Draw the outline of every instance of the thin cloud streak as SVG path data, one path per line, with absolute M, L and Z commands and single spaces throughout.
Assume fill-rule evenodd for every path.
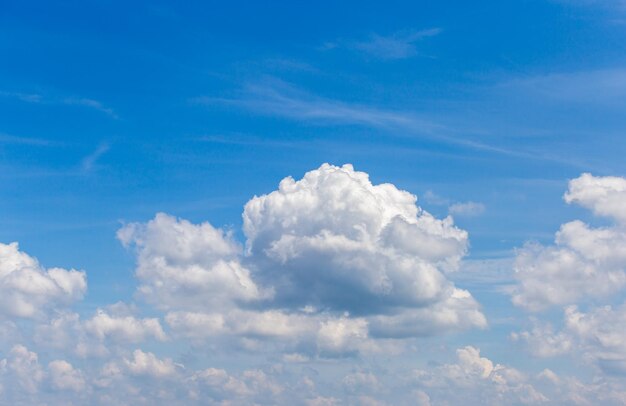
M 83 171 L 88 172 L 94 169 L 98 160 L 107 152 L 110 148 L 108 144 L 101 144 L 93 153 L 87 156 L 83 159 L 81 164 Z
M 353 48 L 378 58 L 391 60 L 408 58 L 417 55 L 418 53 L 415 43 L 425 38 L 438 35 L 443 31 L 439 28 L 433 28 L 418 31 L 402 32 L 398 32 L 388 36 L 383 36 L 373 33 L 368 41 L 358 42 L 352 45 Z
M 27 93 L 15 92 L 0 91 L 0 96 L 8 98 L 15 98 L 21 101 L 31 103 L 40 103 L 43 101 L 43 97 L 38 94 L 31 94 Z
M 502 90 L 525 94 L 533 94 L 547 100 L 552 100 L 562 103 L 584 103 L 605 104 L 611 106 L 619 105 L 623 107 L 624 96 L 626 96 L 626 69 L 620 68 L 562 73 L 555 73 L 518 78 L 500 83 L 497 88 Z
M 461 263 L 460 270 L 450 274 L 450 278 L 459 285 L 477 290 L 499 292 L 514 284 L 515 281 L 513 271 L 514 260 L 511 252 L 501 252 L 502 257 L 475 259 L 464 259 Z
M 106 114 L 115 119 L 119 118 L 115 112 L 112 109 L 105 106 L 100 102 L 96 100 L 85 98 L 68 98 L 64 99 L 63 103 L 67 105 L 74 105 L 88 107 Z
M 107 107 L 100 101 L 94 99 L 79 97 L 68 97 L 60 99 L 54 98 L 48 98 L 38 94 L 32 93 L 14 92 L 0 91 L 0 97 L 16 99 L 22 102 L 29 103 L 47 105 L 49 105 L 83 106 L 103 113 L 114 119 L 119 119 L 119 117 L 112 108 Z
M 567 5 L 582 7 L 596 7 L 605 8 L 614 11 L 626 11 L 626 0 L 562 0 L 554 0 L 555 2 Z
M 547 161 L 577 167 L 586 166 L 578 162 L 532 151 L 514 150 L 497 146 L 474 140 L 462 138 L 466 133 L 465 131 L 448 127 L 436 122 L 420 117 L 413 112 L 386 110 L 365 105 L 318 97 L 284 82 L 272 79 L 264 83 L 246 85 L 238 98 L 222 98 L 201 96 L 190 99 L 191 104 L 206 105 L 223 105 L 241 108 L 263 115 L 277 117 L 323 125 L 335 124 L 364 126 L 379 129 L 398 137 L 419 137 L 474 150 L 525 159 Z
M 0 133 L 0 144 L 15 144 L 19 145 L 42 146 L 49 146 L 53 144 L 51 141 L 43 139 L 24 137 L 16 136 L 4 133 Z
M 389 35 L 382 35 L 375 33 L 371 34 L 368 39 L 359 41 L 349 40 L 337 40 L 324 43 L 318 50 L 325 51 L 341 48 L 357 51 L 371 57 L 383 60 L 397 60 L 409 58 L 419 54 L 416 43 L 426 38 L 439 35 L 443 30 L 440 28 L 430 28 L 421 30 L 407 30 L 399 31 Z
M 395 129 L 417 128 L 421 131 L 432 132 L 436 129 L 442 129 L 440 125 L 404 113 L 382 110 L 358 104 L 350 104 L 335 100 L 317 97 L 281 82 L 279 86 L 265 85 L 249 85 L 245 87 L 242 97 L 229 99 L 225 98 L 199 97 L 191 99 L 191 103 L 202 104 L 223 104 L 241 107 L 267 115 L 280 116 L 291 119 L 329 123 L 360 125 L 380 128 Z

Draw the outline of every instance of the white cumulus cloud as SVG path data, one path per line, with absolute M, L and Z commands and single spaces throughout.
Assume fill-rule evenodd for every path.
M 29 318 L 36 317 L 48 311 L 58 305 L 66 305 L 83 297 L 87 288 L 86 276 L 84 272 L 80 271 L 57 268 L 44 269 L 36 259 L 21 251 L 17 243 L 5 244 L 0 243 L 0 313 L 8 317 L 18 317 Z
M 456 270 L 467 249 L 468 241 L 467 232 L 454 226 L 451 218 L 437 219 L 417 206 L 415 196 L 390 184 L 373 185 L 366 173 L 355 171 L 351 165 L 340 167 L 324 164 L 320 168 L 306 173 L 303 179 L 296 181 L 289 177 L 282 180 L 277 191 L 251 199 L 246 205 L 243 213 L 248 259 L 254 264 L 256 277 L 263 283 L 275 287 L 275 302 L 291 309 L 306 307 L 368 315 L 391 314 L 395 317 L 414 309 L 434 309 L 439 305 L 454 314 L 458 308 L 476 313 L 469 324 L 476 326 L 484 325 L 476 303 L 469 294 L 459 294 L 444 273 Z M 451 306 L 445 306 L 453 300 L 457 301 Z
M 62 360 L 56 360 L 49 363 L 48 368 L 52 385 L 55 389 L 64 390 L 69 390 L 77 392 L 81 392 L 85 389 L 86 385 L 84 377 L 81 371 L 75 369 L 69 362 Z
M 516 276 L 518 283 L 513 293 L 513 303 L 533 311 L 541 310 L 554 305 L 564 305 L 577 303 L 580 299 L 605 297 L 622 289 L 626 283 L 626 229 L 623 222 L 626 218 L 626 179 L 613 177 L 594 177 L 587 173 L 569 182 L 569 189 L 564 198 L 569 203 L 576 203 L 592 210 L 594 213 L 612 218 L 618 222 L 608 227 L 594 228 L 578 220 L 572 221 L 562 225 L 560 230 L 556 233 L 555 244 L 551 246 L 545 246 L 535 243 L 528 243 L 518 251 L 515 263 Z
M 235 241 L 230 233 L 206 223 L 196 224 L 161 213 L 146 223 L 130 223 L 118 231 L 118 239 L 127 246 L 134 246 L 137 254 L 136 276 L 140 282 L 138 293 L 149 303 L 168 311 L 165 320 L 177 335 L 196 340 L 219 336 L 245 337 L 257 340 L 276 339 L 282 342 L 299 343 L 314 353 L 334 356 L 372 348 L 370 340 L 376 338 L 411 337 L 485 326 L 487 321 L 469 292 L 456 288 L 445 275 L 456 270 L 468 247 L 468 233 L 454 226 L 452 218 L 437 219 L 417 206 L 415 196 L 390 184 L 373 185 L 366 173 L 357 171 L 349 164 L 341 167 L 325 164 L 296 181 L 290 177 L 281 180 L 278 190 L 250 199 L 243 211 L 245 252 Z
M 448 404 L 540 404 L 545 402 L 549 399 L 534 387 L 528 376 L 516 369 L 503 365 L 493 363 L 490 359 L 481 356 L 479 349 L 471 346 L 467 346 L 456 350 L 457 359 L 455 363 L 446 364 L 427 370 L 414 370 L 413 378 L 427 395 L 433 400 Z
M 34 329 L 34 341 L 43 348 L 63 350 L 83 358 L 95 356 L 102 357 L 109 355 L 112 349 L 122 348 L 129 344 L 134 344 L 151 340 L 166 341 L 168 338 L 163 329 L 158 318 L 139 318 L 132 315 L 115 312 L 120 303 L 105 310 L 99 308 L 92 317 L 84 320 L 77 313 L 67 312 L 60 313 L 46 322 L 36 325 Z
M 626 200 L 626 178 L 612 176 L 600 177 L 596 177 L 588 173 L 584 173 L 578 178 L 574 179 L 569 182 L 569 189 L 564 198 L 567 203 L 576 203 L 593 211 L 595 214 L 612 218 L 623 224 L 626 223 L 626 207 L 624 203 Z
M 137 263 L 136 276 L 140 282 L 138 290 L 142 297 L 159 308 L 166 309 L 176 308 L 201 309 L 229 304 L 235 301 L 245 302 L 262 298 L 270 292 L 262 292 L 252 280 L 248 269 L 241 265 L 238 255 L 241 249 L 230 234 L 207 223 L 196 225 L 184 220 L 180 220 L 160 212 L 156 217 L 145 224 L 135 223 L 128 224 L 118 231 L 118 238 L 124 245 L 134 246 L 137 252 Z

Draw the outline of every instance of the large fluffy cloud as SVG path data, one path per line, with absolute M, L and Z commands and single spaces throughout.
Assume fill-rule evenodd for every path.
M 246 204 L 243 215 L 248 260 L 253 263 L 258 280 L 275 288 L 275 304 L 289 309 L 308 308 L 367 316 L 380 336 L 406 336 L 426 334 L 450 329 L 484 325 L 485 321 L 470 293 L 455 288 L 446 278 L 445 272 L 454 271 L 467 249 L 467 233 L 455 227 L 451 218 L 437 219 L 417 206 L 415 196 L 390 184 L 373 185 L 366 173 L 357 171 L 350 165 L 340 167 L 324 164 L 319 169 L 308 172 L 299 182 L 290 177 L 281 180 L 278 190 L 252 199 Z
M 518 284 L 513 293 L 513 303 L 533 311 L 540 310 L 553 305 L 564 305 L 577 303 L 580 299 L 605 297 L 623 288 L 626 283 L 626 228 L 623 223 L 626 218 L 626 179 L 614 177 L 595 177 L 585 173 L 581 177 L 571 180 L 565 198 L 567 203 L 576 203 L 591 209 L 594 213 L 612 218 L 616 221 L 611 227 L 593 228 L 577 220 L 564 224 L 556 235 L 554 246 L 544 246 L 531 242 L 518 251 L 515 267 Z
M 134 223 L 124 226 L 118 233 L 118 238 L 126 245 L 134 245 L 137 253 L 137 277 L 141 284 L 138 290 L 141 297 L 160 308 L 168 310 L 167 323 L 178 332 L 191 338 L 224 334 L 251 337 L 271 337 L 300 342 L 300 346 L 333 352 L 352 351 L 371 337 L 412 337 L 487 325 L 485 319 L 471 293 L 455 287 L 446 277 L 446 273 L 455 271 L 468 246 L 468 233 L 454 226 L 451 218 L 437 219 L 417 206 L 415 196 L 390 184 L 372 185 L 366 173 L 356 171 L 349 165 L 338 167 L 325 164 L 296 181 L 289 177 L 281 181 L 278 190 L 252 199 L 245 205 L 243 216 L 246 251 L 242 252 L 230 233 L 205 223 L 197 225 L 163 214 L 144 224 Z M 345 332 L 323 335 L 332 329 Z
M 66 305 L 82 297 L 87 290 L 86 276 L 84 272 L 80 271 L 57 268 L 44 269 L 36 259 L 19 250 L 18 243 L 4 244 L 0 243 L 0 315 L 30 318 L 38 316 L 50 310 L 58 305 Z
M 419 307 L 444 300 L 452 294 L 453 289 L 441 270 L 455 270 L 467 247 L 467 233 L 453 226 L 451 218 L 439 220 L 417 207 L 415 196 L 390 184 L 372 185 L 366 173 L 356 171 L 349 165 L 338 167 L 326 164 L 308 173 L 299 182 L 289 177 L 280 182 L 279 189 L 269 194 L 254 198 L 246 204 L 243 216 L 248 252 L 260 267 L 259 278 L 276 286 L 276 300 L 294 307 L 311 306 L 366 314 L 397 306 Z

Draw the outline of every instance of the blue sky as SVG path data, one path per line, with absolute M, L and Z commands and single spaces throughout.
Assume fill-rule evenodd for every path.
M 203 402 L 267 403 L 372 404 L 366 402 L 456 404 L 440 387 L 457 388 L 449 372 L 470 358 L 507 366 L 508 387 L 495 387 L 497 366 L 471 377 L 474 396 L 486 403 L 535 401 L 566 405 L 573 400 L 558 396 L 575 381 L 588 386 L 585 401 L 624 403 L 626 394 L 617 391 L 626 367 L 625 331 L 605 332 L 620 343 L 607 348 L 580 332 L 621 321 L 623 257 L 602 257 L 624 249 L 610 244 L 623 236 L 621 177 L 625 175 L 626 81 L 626 6 L 622 1 L 578 0 L 530 0 L 513 2 L 316 2 L 314 6 L 290 2 L 73 2 L 4 1 L 0 11 L 0 244 L 19 242 L 19 252 L 39 260 L 41 277 L 52 268 L 84 270 L 87 285 L 68 293 L 72 300 L 34 292 L 35 313 L 3 309 L 0 360 L 6 359 L 4 382 L 19 381 L 20 374 L 6 366 L 27 352 L 38 353 L 42 374 L 28 395 L 0 391 L 6 403 L 67 399 L 107 403 L 107 389 L 119 394 L 121 403 L 135 401 L 132 389 L 102 385 L 102 365 L 118 365 L 145 397 L 161 377 L 168 380 L 173 398 L 185 404 L 191 391 L 202 393 Z M 402 262 L 379 246 L 376 271 L 345 267 L 346 253 L 317 268 L 303 252 L 272 267 L 270 235 L 308 236 L 312 227 L 356 239 L 336 218 L 351 218 L 334 192 L 340 175 L 357 179 L 362 172 L 372 181 L 341 186 L 356 193 L 386 182 L 417 197 L 417 205 L 440 221 L 451 214 L 455 225 L 442 225 L 445 233 L 468 232 L 446 258 L 459 270 L 453 273 L 421 251 L 402 258 L 435 266 L 446 284 L 469 291 L 475 304 L 464 303 L 463 311 L 476 311 L 486 319 L 402 337 L 375 339 L 377 318 L 407 308 L 430 315 L 446 303 L 402 296 L 392 285 L 384 299 L 361 296 L 364 280 L 332 279 L 346 272 L 366 276 Z M 337 296 L 367 306 L 379 299 L 392 301 L 367 316 L 348 315 L 350 323 L 366 322 L 368 345 L 333 354 L 308 347 L 311 332 L 289 337 L 291 347 L 237 328 L 197 341 L 184 333 L 171 314 L 216 312 L 231 318 L 260 317 L 270 310 L 306 323 L 336 323 L 349 306 Z M 148 262 L 160 256 L 191 272 L 164 250 L 178 226 L 191 247 L 240 246 L 219 253 L 250 272 L 250 284 L 259 288 L 252 304 L 236 295 L 215 303 L 176 301 L 158 290 L 155 280 Z M 310 213 L 326 217 L 315 227 L 305 221 L 306 208 L 289 213 L 271 197 L 266 199 L 267 212 L 249 223 L 261 231 L 254 237 L 241 216 L 250 199 L 274 192 L 288 175 L 298 181 L 311 171 L 322 180 L 298 186 L 332 202 Z M 69 314 L 81 318 L 77 325 L 95 354 L 72 354 L 69 342 L 49 349 L 35 332 Z M 182 385 L 183 379 L 208 368 L 220 368 L 249 391 L 216 393 Z M 381 231 L 377 243 L 393 236 L 394 248 L 433 244 L 442 236 L 429 229 L 429 240 Z M 385 210 L 364 198 L 354 206 L 388 225 L 387 210 L 406 214 L 394 196 Z M 112 317 L 125 341 L 94 333 L 99 309 Z M 163 376 L 144 377 L 128 365 L 162 360 Z M 318 303 L 315 311 L 299 316 L 290 294 Z M 555 246 L 555 232 L 578 218 L 589 227 L 563 230 Z M 322 377 L 305 396 L 295 381 Z M 546 380 L 545 367 L 560 376 L 555 388 L 542 388 Z M 194 264 L 209 273 L 216 272 L 214 255 Z M 389 382 L 422 368 L 415 378 L 390 389 Z M 578 262 L 558 261 L 556 251 L 574 253 Z M 316 297 L 299 290 L 308 283 L 320 283 Z M 265 374 L 266 393 L 249 389 L 263 386 L 251 370 Z M 20 272 L 9 249 L 0 259 Z M 593 327 L 574 329 L 573 320 L 587 320 Z M 223 281 L 201 292 L 210 297 Z M 318 276 L 300 280 L 302 268 Z M 508 367 L 526 376 L 515 382 Z M 173 223 L 154 217 L 160 212 L 170 215 Z M 58 384 L 71 374 L 74 386 Z M 295 279 L 281 286 L 281 273 Z M 323 380 L 336 375 L 341 387 Z M 139 325 L 131 335 L 125 323 Z M 403 328 L 427 321 L 412 319 Z M 299 226 L 284 228 L 295 217 Z M 147 295 L 141 286 L 157 289 Z M 369 392 L 358 385 L 379 388 Z

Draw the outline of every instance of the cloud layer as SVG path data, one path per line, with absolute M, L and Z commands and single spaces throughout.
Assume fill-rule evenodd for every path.
M 626 231 L 624 227 L 625 179 L 584 175 L 571 181 L 564 201 L 578 204 L 611 221 L 607 227 L 593 227 L 577 219 L 562 225 L 552 246 L 529 242 L 502 265 L 514 263 L 516 282 L 510 291 L 513 303 L 530 312 L 529 328 L 510 331 L 510 338 L 535 358 L 566 357 L 587 367 L 588 381 L 544 368 L 525 371 L 493 361 L 474 345 L 460 345 L 450 354 L 444 334 L 488 328 L 486 317 L 470 292 L 455 286 L 450 277 L 469 267 L 461 264 L 469 249 L 469 233 L 455 226 L 450 216 L 440 220 L 417 206 L 417 197 L 390 184 L 372 184 L 368 175 L 351 167 L 325 164 L 298 179 L 284 178 L 273 192 L 251 198 L 243 209 L 243 242 L 237 241 L 234 230 L 216 227 L 207 222 L 196 224 L 161 212 L 146 222 L 128 223 L 118 230 L 117 239 L 135 255 L 136 303 L 119 302 L 88 310 L 77 305 L 87 291 L 86 272 L 43 267 L 35 258 L 19 250 L 17 243 L 0 244 L 0 375 L 0 403 L 21 404 L 198 404 L 397 405 L 478 404 L 506 405 L 537 404 L 626 404 L 622 378 L 626 371 L 625 321 L 626 305 L 618 304 L 624 285 Z M 562 322 L 544 317 L 545 310 L 562 308 Z M 431 350 L 440 354 L 438 362 L 428 362 Z M 423 337 L 436 336 L 435 346 Z
M 531 242 L 518 251 L 515 265 L 518 284 L 513 292 L 513 303 L 531 311 L 541 311 L 556 307 L 562 307 L 562 320 L 556 323 L 548 318 L 532 318 L 529 329 L 511 333 L 511 339 L 522 343 L 532 355 L 542 358 L 553 357 L 570 357 L 605 376 L 623 376 L 626 372 L 626 352 L 625 337 L 626 305 L 622 303 L 626 277 L 626 212 L 626 179 L 618 177 L 598 177 L 585 173 L 569 182 L 569 187 L 563 198 L 566 202 L 580 205 L 598 216 L 608 218 L 611 224 L 601 227 L 593 227 L 579 220 L 575 220 L 562 225 L 556 236 L 554 246 L 544 246 Z M 624 403 L 623 393 L 618 398 Z
M 134 247 L 137 255 L 138 296 L 167 312 L 166 323 L 179 335 L 196 340 L 223 337 L 281 342 L 288 348 L 311 355 L 336 356 L 374 350 L 378 347 L 375 338 L 406 338 L 486 326 L 486 320 L 470 293 L 455 287 L 446 277 L 446 273 L 455 271 L 467 250 L 468 237 L 466 232 L 455 227 L 451 218 L 439 220 L 416 206 L 416 197 L 389 184 L 373 185 L 366 173 L 356 171 L 349 165 L 341 167 L 324 164 L 319 169 L 308 172 L 300 181 L 284 178 L 276 191 L 252 199 L 244 206 L 243 229 L 246 239 L 244 251 L 233 239 L 230 233 L 206 223 L 197 225 L 162 213 L 146 223 L 131 223 L 119 230 L 118 237 L 123 244 Z

